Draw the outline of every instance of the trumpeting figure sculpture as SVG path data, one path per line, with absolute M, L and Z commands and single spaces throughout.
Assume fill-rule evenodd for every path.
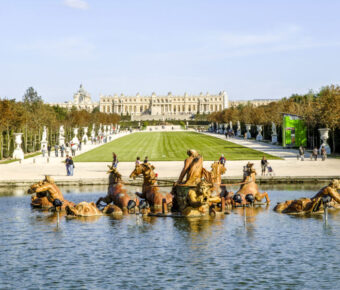
M 340 207 L 340 195 L 337 190 L 340 190 L 340 180 L 334 179 L 326 186 L 320 189 L 318 193 L 311 198 L 302 198 L 295 200 L 288 200 L 284 202 L 279 203 L 275 206 L 274 211 L 281 213 L 300 215 L 310 215 L 323 213 L 325 206 L 332 208 L 339 209 Z
M 46 175 L 44 180 L 30 186 L 28 193 L 32 194 L 31 201 L 31 206 L 34 208 L 49 209 L 54 207 L 53 201 L 58 200 L 62 202 L 61 210 L 65 210 L 66 206 L 74 206 L 74 203 L 68 201 L 64 198 L 62 193 L 58 187 L 55 183 L 52 177 Z

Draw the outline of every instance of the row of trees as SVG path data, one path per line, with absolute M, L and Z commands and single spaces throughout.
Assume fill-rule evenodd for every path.
M 267 105 L 255 107 L 250 104 L 226 109 L 222 111 L 214 113 L 208 116 L 208 120 L 213 122 L 226 123 L 230 121 L 235 122 L 239 121 L 243 124 L 250 124 L 265 125 L 265 133 L 270 131 L 271 122 L 274 122 L 278 127 L 278 131 L 281 131 L 282 119 L 282 114 L 287 113 L 301 116 L 304 120 L 308 129 L 308 142 L 311 147 L 318 144 L 318 139 L 317 128 L 329 128 L 331 131 L 331 144 L 334 153 L 338 147 L 340 123 L 340 86 L 331 85 L 322 88 L 317 92 L 310 91 L 306 94 L 302 95 L 295 94 L 288 98 L 284 98 L 277 102 L 273 102 Z
M 30 86 L 27 90 L 21 102 L 8 99 L 0 99 L 0 159 L 8 157 L 12 153 L 14 146 L 13 133 L 18 132 L 23 132 L 23 149 L 25 153 L 30 152 L 34 152 L 40 149 L 40 143 L 43 126 L 47 126 L 49 134 L 49 141 L 52 146 L 56 143 L 60 125 L 64 125 L 65 129 L 65 134 L 66 140 L 71 137 L 73 127 L 89 126 L 91 124 L 117 124 L 120 120 L 120 116 L 116 114 L 108 114 L 99 112 L 98 108 L 94 109 L 92 113 L 84 110 L 77 111 L 75 107 L 69 111 L 66 109 L 56 106 L 45 105 L 42 99 L 34 89 Z

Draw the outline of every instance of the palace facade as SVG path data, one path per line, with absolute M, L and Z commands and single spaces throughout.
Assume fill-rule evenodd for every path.
M 159 120 L 163 119 L 182 120 L 190 119 L 191 116 L 195 114 L 208 114 L 214 112 L 220 111 L 227 107 L 228 101 L 228 96 L 224 91 L 214 95 L 210 95 L 209 93 L 196 95 L 189 95 L 186 93 L 183 95 L 174 95 L 170 92 L 164 96 L 158 96 L 154 93 L 148 96 L 142 96 L 138 94 L 135 96 L 114 95 L 104 96 L 100 96 L 100 100 L 99 104 L 100 108 L 100 112 L 109 113 L 116 113 L 120 115 L 130 115 L 132 120 Z

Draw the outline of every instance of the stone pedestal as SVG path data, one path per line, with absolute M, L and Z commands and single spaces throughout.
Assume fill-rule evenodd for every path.
M 24 153 L 21 147 L 22 141 L 22 137 L 23 133 L 14 133 L 15 139 L 16 148 L 15 149 L 13 153 L 13 158 L 16 159 L 23 160 L 24 158 Z
M 322 142 L 321 146 L 320 147 L 319 151 L 321 154 L 321 149 L 323 146 L 326 150 L 327 154 L 331 154 L 331 150 L 327 142 L 327 140 L 329 137 L 329 129 L 327 128 L 322 128 L 318 129 L 320 134 L 320 138 Z
M 65 137 L 63 136 L 59 136 L 59 146 L 65 145 Z
M 277 133 L 276 126 L 274 122 L 272 122 L 272 144 L 276 144 L 278 142 L 277 137 Z
M 237 121 L 237 127 L 236 136 L 240 137 L 241 135 L 241 126 L 239 121 Z
M 272 135 L 272 144 L 277 144 L 278 140 L 277 137 L 277 135 Z
M 246 132 L 247 130 L 246 134 L 248 140 L 249 139 L 251 138 L 251 133 L 250 132 L 251 128 L 251 124 L 247 124 L 245 125 L 246 127 Z
M 257 142 L 258 141 L 262 141 L 263 139 L 263 137 L 261 133 L 262 133 L 262 125 L 257 125 L 257 129 L 258 133 L 256 137 Z

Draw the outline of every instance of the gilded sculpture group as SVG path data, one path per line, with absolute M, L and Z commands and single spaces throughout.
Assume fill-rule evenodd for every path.
M 110 167 L 108 172 L 109 176 L 109 183 L 107 195 L 98 199 L 96 203 L 82 202 L 78 204 L 65 200 L 60 190 L 51 177 L 46 176 L 44 180 L 31 186 L 28 192 L 32 194 L 31 205 L 36 208 L 49 208 L 64 211 L 70 216 L 93 216 L 106 214 L 117 215 L 132 213 L 137 213 L 160 216 L 174 216 L 195 217 L 222 214 L 235 207 L 262 205 L 261 201 L 265 199 L 267 206 L 270 202 L 267 192 L 260 192 L 256 183 L 256 172 L 252 163 L 248 163 L 243 170 L 243 180 L 239 183 L 240 187 L 236 193 L 227 190 L 226 185 L 222 183 L 222 176 L 226 171 L 224 164 L 217 162 L 212 163 L 210 172 L 203 167 L 203 157 L 194 149 L 187 151 L 188 156 L 184 162 L 184 166 L 177 181 L 173 184 L 171 193 L 164 194 L 160 192 L 159 181 L 154 171 L 155 167 L 148 162 L 137 164 L 129 178 L 143 177 L 142 192 L 136 192 L 135 197 L 128 195 L 121 175 L 116 168 Z M 274 211 L 290 214 L 312 214 L 322 212 L 325 205 L 336 208 L 340 207 L 339 180 L 333 180 L 330 184 L 324 187 L 313 197 L 287 201 L 276 204 Z

